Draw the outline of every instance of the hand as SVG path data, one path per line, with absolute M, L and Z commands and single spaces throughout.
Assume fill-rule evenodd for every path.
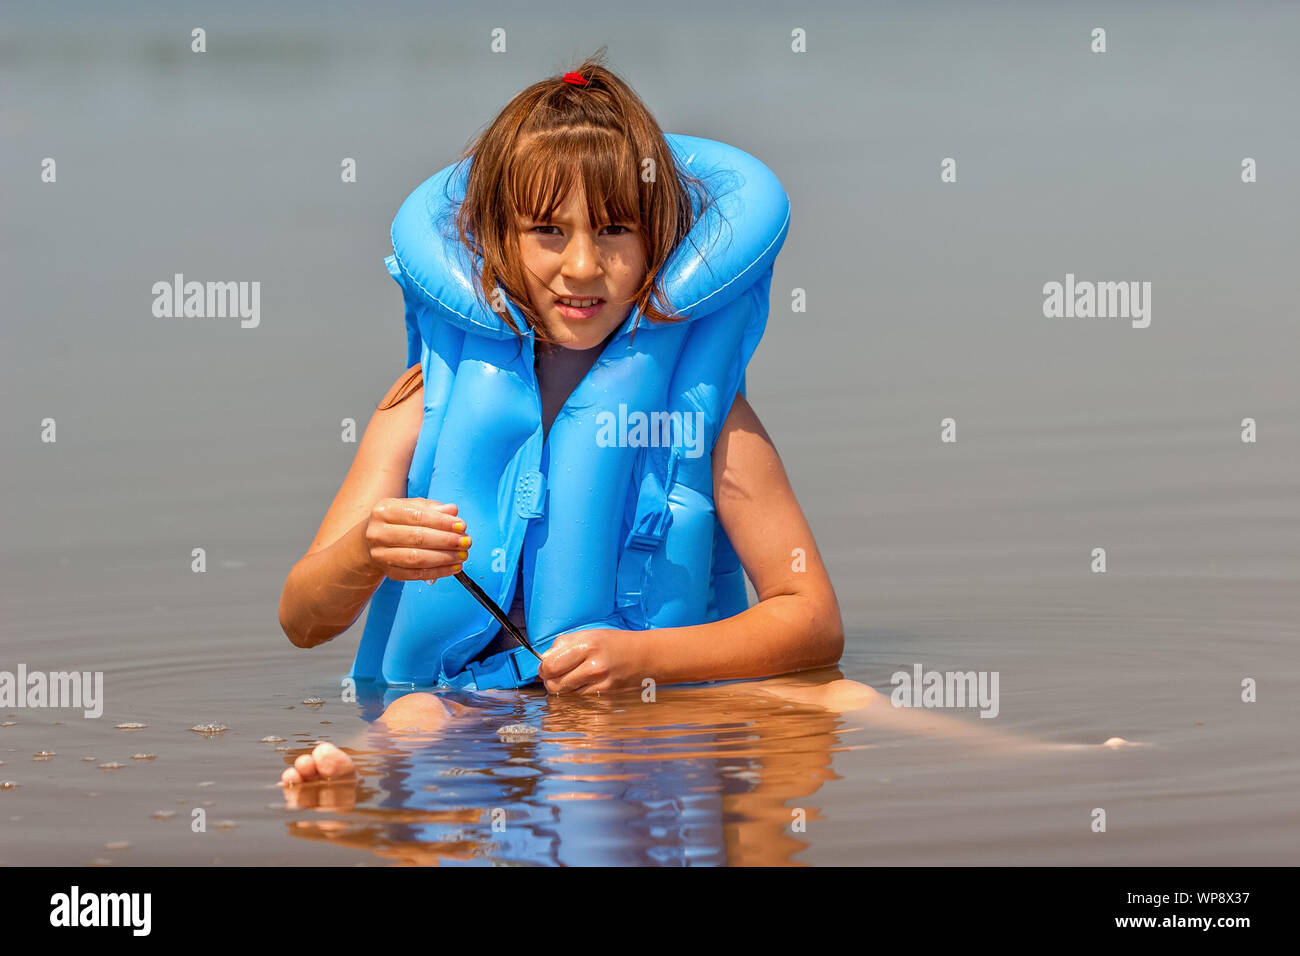
M 559 636 L 543 655 L 538 673 L 549 693 L 564 694 L 595 695 L 633 687 L 639 688 L 641 681 L 646 675 L 643 663 L 644 632 L 612 629 L 591 629 Z
M 398 581 L 421 580 L 432 581 L 460 570 L 472 541 L 465 533 L 465 522 L 457 518 L 458 506 L 420 498 L 385 498 L 376 503 L 367 522 L 365 537 L 370 562 L 386 576 Z

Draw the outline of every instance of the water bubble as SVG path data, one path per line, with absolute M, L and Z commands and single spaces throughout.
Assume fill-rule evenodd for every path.
M 143 729 L 148 726 L 144 723 L 134 722 L 121 723 L 123 724 L 116 725 L 115 729 L 130 731 Z
M 150 814 L 153 819 L 164 820 L 172 818 L 176 815 L 176 811 L 172 810 L 157 810 Z
M 264 743 L 282 743 L 286 739 L 278 736 L 270 735 L 262 738 L 259 742 Z
M 132 756 L 132 759 L 140 761 L 148 761 L 156 759 L 156 755 L 149 753 L 137 753 Z
M 41 751 L 33 754 L 33 760 L 42 761 L 50 759 L 52 757 L 57 755 L 55 752 Z
M 310 697 L 303 700 L 301 703 L 307 706 L 318 707 L 323 706 L 324 700 L 319 697 Z
M 122 768 L 126 765 L 120 762 L 113 761 L 98 765 L 98 769 L 105 770 L 117 770 Z
M 534 739 L 540 732 L 539 728 L 524 724 L 510 724 L 498 728 L 496 732 L 503 742 L 511 743 L 528 741 Z
M 228 728 L 220 723 L 210 722 L 196 725 L 190 728 L 191 731 L 197 733 L 207 736 L 212 736 L 225 733 Z
M 84 762 L 95 762 L 98 758 L 94 756 L 86 756 L 80 759 Z
M 0 781 L 0 790 L 13 790 L 18 788 L 19 784 L 14 781 Z
M 129 848 L 130 844 L 128 841 L 116 841 L 105 844 L 105 849 L 112 851 L 123 850 Z

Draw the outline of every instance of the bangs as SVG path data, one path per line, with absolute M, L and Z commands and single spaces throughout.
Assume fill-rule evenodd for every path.
M 549 221 L 577 183 L 581 182 L 585 195 L 589 226 L 598 228 L 613 222 L 631 222 L 643 224 L 639 169 L 626 138 L 602 128 L 585 126 L 573 128 L 547 130 L 526 135 L 520 139 L 507 175 L 507 191 L 515 216 L 537 222 Z

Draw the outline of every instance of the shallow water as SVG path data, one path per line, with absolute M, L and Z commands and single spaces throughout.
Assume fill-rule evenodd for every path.
M 773 697 L 741 695 L 733 686 L 660 690 L 657 702 L 550 700 L 537 692 L 459 698 L 476 709 L 436 733 L 367 739 L 361 713 L 375 702 L 343 703 L 327 662 L 346 662 L 339 648 L 319 654 L 286 652 L 272 633 L 193 635 L 188 608 L 141 608 L 136 614 L 64 611 L 84 628 L 23 652 L 53 669 L 84 661 L 88 644 L 101 644 L 109 708 L 99 721 L 48 711 L 10 710 L 0 731 L 0 779 L 19 781 L 19 789 L 3 792 L 3 863 L 361 863 L 677 864 L 1167 863 L 1287 863 L 1296 860 L 1296 811 L 1295 703 L 1268 689 L 1259 705 L 1238 703 L 1234 662 L 1245 658 L 1265 688 L 1275 687 L 1277 663 L 1291 656 L 1279 622 L 1225 618 L 1222 607 L 1260 602 L 1294 615 L 1294 592 L 1255 583 L 1226 584 L 1211 594 L 1202 583 L 1113 588 L 1103 609 L 1044 591 L 1019 606 L 995 599 L 952 602 L 901 627 L 855 633 L 842 665 L 843 674 L 889 692 L 888 674 L 917 660 L 934 669 L 995 668 L 1001 673 L 1001 715 L 988 722 L 972 711 L 950 712 L 975 738 L 933 734 L 917 711 L 916 732 L 875 725 L 869 709 L 842 715 Z M 325 788 L 320 809 L 289 809 L 274 782 L 289 760 L 322 738 L 357 747 L 362 788 Z M 991 751 L 981 745 L 988 723 L 1001 732 L 1057 743 L 1098 743 L 1115 734 L 1150 745 L 1119 750 Z M 1089 813 L 1105 806 L 1109 832 L 1092 834 Z M 211 719 L 229 728 L 211 737 L 188 729 Z M 190 832 L 194 809 L 206 811 L 206 832 Z M 497 733 L 512 723 L 537 728 L 535 735 Z M 126 721 L 145 723 L 141 730 L 117 730 Z
M 1247 16 L 1107 9 L 1117 56 L 1073 61 L 1079 23 L 1063 11 L 1000 21 L 954 5 L 945 15 L 807 7 L 818 56 L 716 57 L 718 42 L 753 48 L 790 30 L 783 21 L 703 22 L 687 37 L 663 22 L 562 27 L 509 17 L 549 43 L 483 64 L 457 35 L 415 11 L 354 24 L 346 6 L 327 6 L 310 28 L 238 5 L 204 17 L 234 58 L 176 56 L 169 31 L 191 29 L 191 12 L 87 14 L 74 29 L 11 10 L 0 35 L 0 175 L 4 182 L 0 443 L 5 449 L 0 550 L 0 670 L 103 670 L 107 705 L 98 721 L 67 711 L 0 710 L 0 846 L 0 863 L 216 864 L 253 863 L 1295 864 L 1299 859 L 1300 405 L 1291 276 L 1300 181 L 1277 167 L 1300 149 L 1291 115 L 1298 13 L 1260 5 Z M 535 692 L 471 700 L 480 710 L 433 735 L 381 740 L 339 691 L 362 627 L 308 653 L 289 646 L 275 620 L 283 576 L 308 544 L 356 449 L 338 440 L 342 417 L 364 422 L 405 358 L 400 301 L 381 263 L 391 214 L 514 91 L 602 42 L 670 129 L 736 142 L 772 166 L 794 200 L 793 228 L 773 279 L 773 319 L 748 375 L 748 395 L 778 447 L 832 572 L 849 636 L 841 674 L 886 692 L 897 669 L 998 671 L 1000 716 L 948 711 L 960 734 L 921 711 L 909 725 L 721 688 L 661 689 L 657 702 L 549 700 Z M 1040 284 L 1067 273 L 1154 281 L 1152 328 L 1042 319 Z M 264 282 L 262 326 L 154 319 L 149 286 L 174 274 Z M 323 809 L 289 809 L 275 781 L 288 760 L 321 738 L 358 749 L 362 788 Z M 952 149 L 972 161 L 946 201 L 912 172 Z M 1065 745 L 1123 737 L 1144 747 L 1053 750 L 985 745 L 995 735 Z M 1247 151 L 1272 156 L 1275 173 L 1248 190 L 1230 178 Z M 468 69 L 480 78 L 463 96 L 426 96 Z M 59 158 L 59 185 L 40 185 L 33 171 L 43 155 Z M 810 314 L 782 311 L 792 287 L 809 290 Z M 359 183 L 338 184 L 340 157 L 359 157 Z M 670 48 L 699 68 L 664 72 L 659 58 Z M 959 444 L 938 444 L 938 421 L 958 418 Z M 1258 418 L 1261 441 L 1243 446 L 1238 422 Z M 39 422 L 57 418 L 58 443 L 39 442 Z M 1108 548 L 1107 573 L 1088 570 L 1097 546 Z M 1258 680 L 1258 703 L 1241 702 L 1244 678 Z M 207 572 L 190 571 L 193 547 L 207 550 Z M 1089 828 L 1097 807 L 1107 810 L 1107 832 Z

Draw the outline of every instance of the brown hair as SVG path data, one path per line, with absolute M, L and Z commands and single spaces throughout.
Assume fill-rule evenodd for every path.
M 518 306 L 539 343 L 554 343 L 532 305 L 518 246 L 518 218 L 545 222 L 561 204 L 576 181 L 582 181 L 590 225 L 636 221 L 645 246 L 646 276 L 632 299 L 640 313 L 653 322 L 681 322 L 686 316 L 674 316 L 659 281 L 659 271 L 693 227 L 697 216 L 712 200 L 703 181 L 679 168 L 658 123 L 634 91 L 602 63 L 603 47 L 572 71 L 586 80 L 585 86 L 567 82 L 557 74 L 520 91 L 460 155 L 458 164 L 472 159 L 463 199 L 454 216 L 458 237 L 472 251 L 477 292 L 486 304 L 498 288 Z M 522 342 L 522 332 L 504 309 L 500 316 Z M 410 387 L 382 408 L 397 404 L 414 391 L 414 384 Z M 648 181 L 642 170 L 653 169 Z

